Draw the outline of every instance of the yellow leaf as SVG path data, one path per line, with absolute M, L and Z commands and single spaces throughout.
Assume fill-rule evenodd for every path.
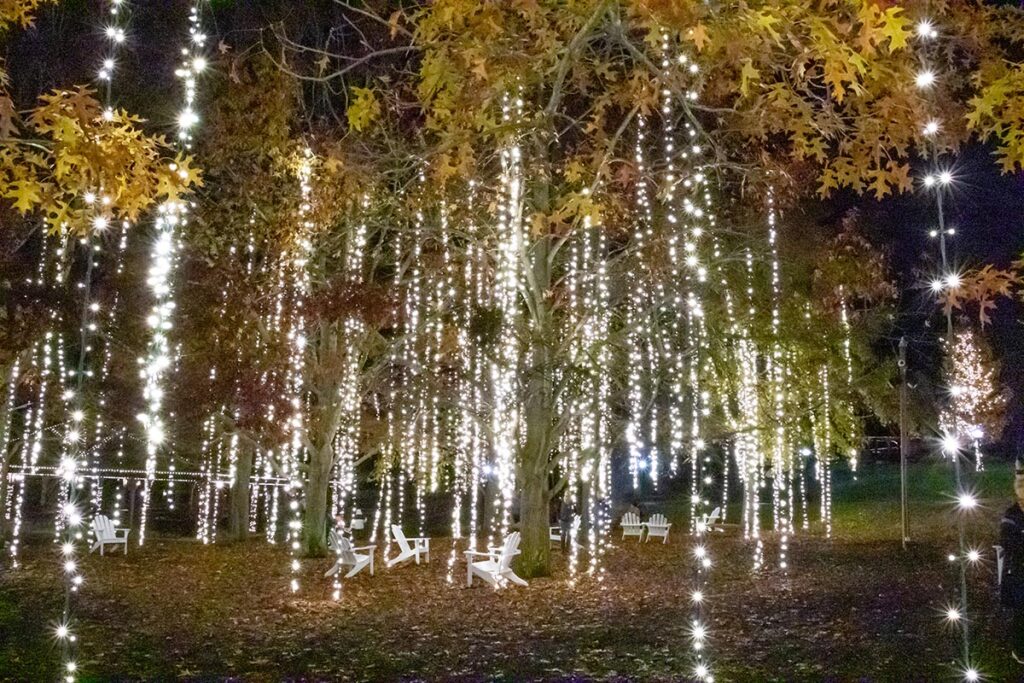
M 373 90 L 369 88 L 353 87 L 353 98 L 347 110 L 347 117 L 350 127 L 358 131 L 362 131 L 378 119 L 381 112 L 380 104 Z
M 883 36 L 889 39 L 889 44 L 888 48 L 890 53 L 906 47 L 910 36 L 909 21 L 901 15 L 903 9 L 900 7 L 891 7 L 885 11 L 883 18 L 882 31 Z
M 12 203 L 14 208 L 21 213 L 25 214 L 32 210 L 42 199 L 38 184 L 31 180 L 19 180 L 11 183 L 4 195 L 5 198 L 13 199 Z
M 760 80 L 760 73 L 758 69 L 754 67 L 750 58 L 743 59 L 743 66 L 741 70 L 741 76 L 740 91 L 743 96 L 748 95 L 749 85 L 749 80 Z
M 402 13 L 401 10 L 396 10 L 389 17 L 388 23 L 390 30 L 390 38 L 394 40 L 399 30 L 399 22 L 402 17 Z
M 779 42 L 781 38 L 779 32 L 775 30 L 774 25 L 780 21 L 779 17 L 773 15 L 766 10 L 760 10 L 755 16 L 756 25 L 767 32 L 775 42 Z
M 698 51 L 703 51 L 704 48 L 708 41 L 708 34 L 706 26 L 699 22 L 687 32 L 687 38 L 693 42 Z

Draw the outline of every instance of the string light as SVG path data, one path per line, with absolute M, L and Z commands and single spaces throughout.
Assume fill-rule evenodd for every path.
M 970 561 L 966 541 L 964 515 L 957 515 L 957 525 L 959 553 L 950 553 L 950 560 L 957 564 L 959 575 L 959 602 L 956 611 L 959 628 L 964 680 L 975 681 L 980 679 L 980 674 L 970 662 L 971 651 L 968 613 L 967 566 Z M 947 230 L 944 220 L 944 206 L 945 190 L 954 180 L 953 174 L 946 168 L 928 175 L 924 179 L 925 188 L 934 190 L 938 228 L 932 232 L 938 237 L 942 271 L 948 274 L 932 283 L 932 290 L 938 293 L 946 289 L 954 290 L 960 286 L 960 276 L 949 268 L 946 238 L 954 233 Z M 976 498 L 965 487 L 961 471 L 961 448 L 958 425 L 954 421 L 953 425 L 943 424 L 942 449 L 952 462 L 958 509 L 965 512 L 974 509 L 977 504 Z M 919 51 L 921 62 L 927 66 L 915 76 L 915 84 L 926 91 L 939 80 L 936 74 L 928 65 L 939 61 L 927 48 L 939 34 L 931 18 L 924 17 L 918 21 L 916 35 L 920 42 Z M 923 126 L 924 138 L 922 146 L 934 167 L 938 166 L 939 147 L 937 137 L 941 122 L 931 117 Z M 952 313 L 946 310 L 946 349 L 948 354 L 954 341 Z M 946 364 L 948 374 L 950 359 L 947 355 Z M 937 103 L 931 102 L 932 108 L 938 109 Z

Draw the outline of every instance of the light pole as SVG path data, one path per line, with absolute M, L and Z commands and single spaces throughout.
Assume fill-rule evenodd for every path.
M 906 419 L 907 381 L 906 355 L 907 343 L 905 337 L 901 337 L 899 344 L 899 364 L 901 378 L 900 393 L 900 480 L 902 545 L 905 550 L 910 539 L 909 528 L 909 515 L 907 495 L 907 442 Z

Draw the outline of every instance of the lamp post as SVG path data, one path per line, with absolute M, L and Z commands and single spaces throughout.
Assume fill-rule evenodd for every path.
M 905 337 L 901 337 L 899 344 L 899 364 L 901 380 L 900 391 L 900 480 L 902 545 L 905 550 L 910 539 L 909 528 L 909 515 L 907 495 L 907 442 L 906 419 L 907 381 L 906 355 L 907 343 Z

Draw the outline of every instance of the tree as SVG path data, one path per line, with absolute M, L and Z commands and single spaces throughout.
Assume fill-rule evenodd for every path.
M 1003 429 L 1006 404 L 1006 397 L 998 382 L 999 366 L 985 340 L 967 327 L 955 333 L 949 355 L 947 383 L 949 397 L 948 406 L 944 409 L 940 418 L 940 425 L 944 434 L 977 444 L 984 440 L 997 440 Z
M 743 297 L 721 295 L 700 284 L 714 271 L 729 291 L 742 293 L 744 280 L 762 282 L 764 274 L 734 267 L 729 259 L 779 260 L 751 244 L 764 237 L 768 202 L 784 207 L 816 175 L 823 193 L 840 186 L 885 193 L 909 188 L 909 160 L 923 103 L 910 87 L 915 63 L 905 49 L 914 25 L 896 9 L 861 3 L 822 10 L 792 3 L 757 9 L 740 6 L 713 11 L 698 3 L 470 3 L 453 0 L 384 18 L 364 8 L 348 8 L 368 21 L 367 36 L 387 30 L 391 46 L 343 56 L 318 45 L 314 73 L 302 73 L 303 65 L 314 66 L 306 50 L 280 35 L 278 64 L 307 82 L 349 81 L 349 133 L 406 127 L 423 141 L 423 177 L 453 214 L 472 202 L 479 213 L 465 225 L 502 221 L 482 242 L 492 272 L 507 271 L 516 285 L 512 300 L 488 300 L 504 343 L 482 349 L 485 359 L 505 371 L 493 376 L 485 401 L 496 418 L 487 439 L 493 452 L 517 443 L 513 475 L 502 484 L 506 498 L 515 489 L 522 515 L 523 553 L 519 563 L 526 574 L 546 573 L 548 500 L 561 492 L 574 465 L 563 447 L 583 442 L 569 434 L 584 412 L 578 399 L 594 375 L 616 373 L 604 396 L 633 384 L 625 432 L 640 434 L 636 453 L 665 439 L 660 426 L 632 429 L 651 412 L 708 413 L 699 428 L 710 438 L 727 433 L 728 414 L 743 414 L 731 399 L 702 407 L 700 387 L 716 380 L 737 348 L 747 348 L 769 365 L 770 382 L 755 372 L 759 417 L 741 429 L 758 430 L 808 414 L 803 390 L 780 404 L 773 389 L 802 357 L 818 367 L 847 366 L 833 385 L 835 404 L 854 374 L 848 341 L 837 360 L 807 347 L 779 317 L 824 313 L 832 334 L 855 337 L 854 291 L 829 313 L 795 294 L 811 290 L 783 272 L 768 276 L 773 294 L 749 303 L 753 315 L 734 315 Z M 595 282 L 596 272 L 612 282 L 632 272 L 640 289 L 631 300 L 616 284 L 606 304 L 612 318 L 579 313 L 570 299 L 579 282 Z M 692 241 L 696 270 L 669 261 L 688 236 L 664 225 L 685 202 L 704 211 L 699 221 L 687 216 L 686 232 L 711 231 L 712 238 Z M 737 233 L 716 231 L 705 196 L 708 175 L 722 188 L 747 186 L 750 203 L 714 212 Z M 694 163 L 651 148 L 653 140 L 689 129 L 711 156 Z M 625 348 L 659 367 L 634 381 L 608 365 Z M 405 61 L 417 75 L 410 81 L 357 68 L 374 58 Z M 673 417 L 672 462 L 683 451 L 697 463 L 694 436 L 679 437 L 679 419 Z M 706 84 L 687 66 L 687 40 L 712 78 Z M 656 207 L 647 217 L 632 208 L 642 186 Z M 702 320 L 672 304 L 688 296 L 699 297 Z M 585 274 L 576 270 L 568 255 L 589 251 Z M 652 128 L 647 142 L 637 147 L 635 130 L 642 122 Z M 674 350 L 667 366 L 657 345 L 667 340 Z M 508 234 L 517 234 L 510 259 L 501 254 Z M 771 452 L 781 456 L 787 445 L 766 437 Z M 410 100 L 423 111 L 422 121 L 409 119 Z M 599 428 L 606 441 L 616 440 L 608 422 Z M 669 380 L 673 371 L 691 373 L 687 382 Z M 680 176 L 700 189 L 677 191 Z M 951 145 L 963 138 L 964 130 L 952 130 Z M 519 426 L 502 435 L 501 421 Z M 878 293 L 859 300 L 877 305 Z M 823 425 L 837 421 L 827 409 Z M 638 240 L 651 229 L 651 244 Z

